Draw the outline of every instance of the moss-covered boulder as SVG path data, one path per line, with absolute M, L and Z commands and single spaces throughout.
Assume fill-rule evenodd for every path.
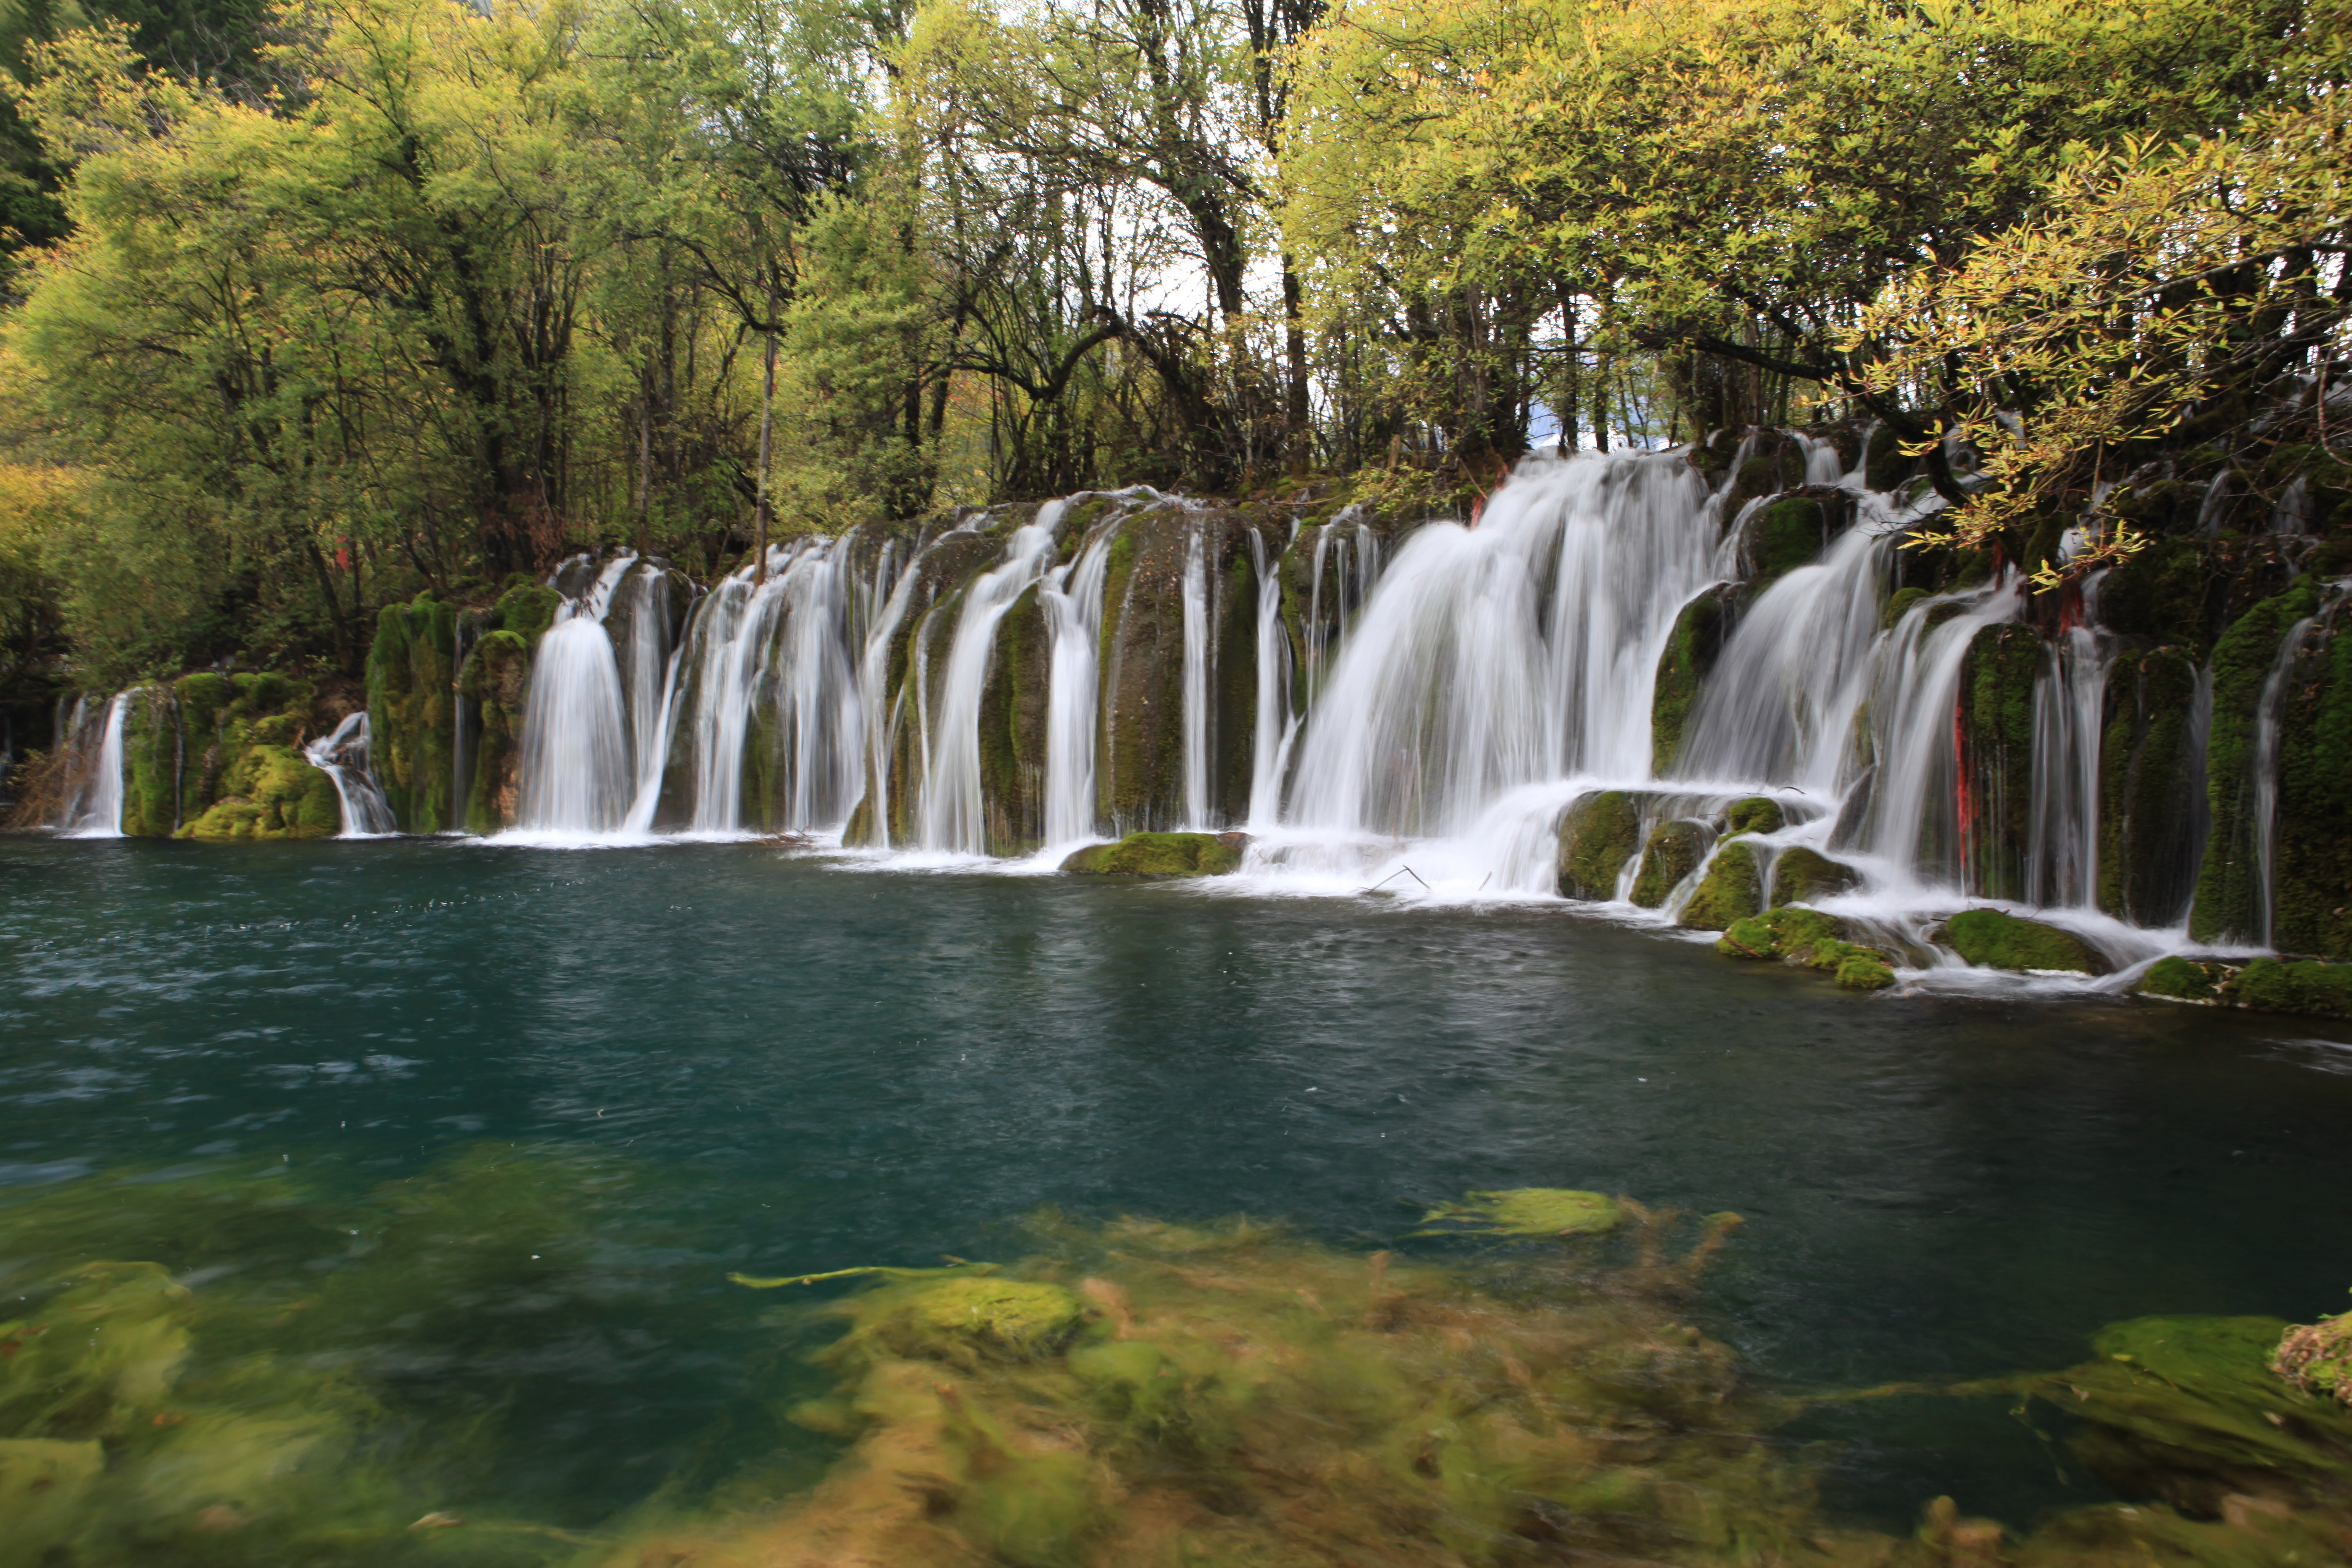
M 2097 951 L 2074 934 L 2055 927 L 1987 908 L 1962 911 L 1948 918 L 1935 937 L 1972 965 L 2028 973 L 2072 973 L 2090 974 L 2105 973 L 2108 966 Z
M 402 831 L 430 834 L 456 826 L 453 767 L 456 729 L 457 610 L 426 592 L 409 604 L 387 605 L 381 611 L 366 668 L 372 766 Z M 534 592 L 554 600 L 551 589 L 516 589 L 508 597 Z
M 1979 629 L 1965 653 L 1956 727 L 1960 752 L 1956 842 L 1946 852 L 1957 859 L 1962 886 L 1974 897 L 2023 899 L 2031 843 L 2035 686 L 2046 660 L 2042 640 L 2030 626 L 2004 623 Z
M 2315 620 L 2291 650 L 2281 689 L 2270 942 L 2281 952 L 2330 958 L 2352 958 L 2352 636 L 2343 635 L 2344 615 L 2340 605 Z
M 500 628 L 485 632 L 470 651 L 458 680 L 459 691 L 473 707 L 477 721 L 471 752 L 464 827 L 477 834 L 492 834 L 513 825 L 519 810 L 519 770 L 521 732 L 529 689 L 532 646 L 520 632 Z
M 331 779 L 290 746 L 259 743 L 246 748 L 225 770 L 221 782 L 223 797 L 180 830 L 179 837 L 207 841 L 331 837 L 341 830 L 341 801 Z
M 2318 608 L 2318 586 L 2306 577 L 2284 593 L 2252 605 L 2221 634 L 2211 657 L 2212 708 L 2206 753 L 2206 779 L 2210 821 L 2189 919 L 2189 932 L 2197 942 L 2266 942 L 2258 758 L 2258 739 L 2263 694 L 2290 632 Z M 2281 809 L 2282 826 L 2291 814 Z
M 1846 491 L 1832 487 L 1809 486 L 1779 497 L 1758 510 L 1745 527 L 1741 554 L 1752 592 L 1760 592 L 1787 572 L 1816 562 L 1838 535 L 1853 523 L 1853 498 Z
M 1082 875 L 1160 878 L 1224 875 L 1239 869 L 1247 840 L 1244 835 L 1138 832 L 1113 843 L 1086 847 L 1070 855 L 1060 867 L 1064 872 Z
M 1769 834 L 1778 832 L 1784 825 L 1784 814 L 1780 804 L 1768 797 L 1753 796 L 1733 803 L 1727 810 L 1727 831 L 1736 834 Z
M 1780 962 L 1827 972 L 1842 988 L 1864 991 L 1883 990 L 1895 983 L 1892 966 L 1882 952 L 1850 941 L 1845 924 L 1834 917 L 1801 908 L 1778 908 L 1734 921 L 1715 945 L 1718 953 L 1745 959 Z
M 1697 931 L 1723 931 L 1743 918 L 1758 913 L 1763 907 L 1763 882 L 1759 854 L 1752 845 L 1737 839 L 1720 845 L 1707 871 L 1682 912 L 1681 924 Z
M 2231 966 L 2173 955 L 2159 960 L 2145 971 L 2135 988 L 2138 994 L 2176 1001 L 2214 1004 L 2223 1000 L 2222 987 L 2235 973 Z
M 1630 900 L 1639 907 L 1654 909 L 1663 905 L 1674 889 L 1703 862 L 1716 835 L 1706 824 L 1688 820 L 1671 820 L 1654 827 L 1645 846 Z
M 2229 991 L 2230 997 L 2239 1005 L 2253 1010 L 2329 1017 L 2352 1017 L 2352 965 L 2257 958 L 2238 973 Z
M 1846 892 L 1860 885 L 1861 876 L 1853 867 L 1832 860 L 1807 846 L 1798 845 L 1783 849 L 1775 860 L 1769 900 L 1773 906 L 1804 903 Z
M 2281 1337 L 2270 1363 L 2273 1372 L 2301 1393 L 2352 1407 L 2352 1312 L 2323 1319 L 2315 1324 L 2290 1326 Z
M 1661 653 L 1655 673 L 1653 700 L 1653 768 L 1662 777 L 1671 773 L 1680 754 L 1686 727 L 1699 693 L 1729 639 L 1738 589 L 1727 585 L 1706 589 L 1683 607 Z
M 2140 925 L 2172 925 L 2184 915 L 2194 891 L 2200 807 L 2194 721 L 2199 677 L 2196 660 L 2186 647 L 2169 647 L 2120 653 L 2111 664 L 2104 699 L 2100 763 L 2098 901 L 2103 911 Z
M 1641 844 L 1641 816 L 1635 799 L 1627 792 L 1609 791 L 1580 799 L 1564 815 L 1559 829 L 1559 890 L 1563 897 L 1592 900 L 1613 900 L 1621 872 Z

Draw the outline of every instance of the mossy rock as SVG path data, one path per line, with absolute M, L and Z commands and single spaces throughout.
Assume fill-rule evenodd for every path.
M 1529 1238 L 1606 1233 L 1624 1224 L 1629 1215 L 1622 1204 L 1600 1193 L 1570 1189 L 1523 1188 L 1470 1192 L 1462 1202 L 1439 1205 L 1423 1215 L 1423 1225 L 1442 1227 L 1416 1234 L 1463 1234 Z
M 2263 942 L 2261 782 L 2255 779 L 2262 695 L 2288 632 L 2319 605 L 2318 584 L 2306 577 L 2282 594 L 2251 605 L 2217 640 L 2210 660 L 2212 704 L 2204 769 L 2210 821 L 2190 912 L 2189 934 L 2197 942 Z M 2281 855 L 2273 863 L 2287 868 L 2286 840 L 2295 837 L 2302 824 L 2285 798 L 2297 781 L 2296 774 L 2283 764 L 2278 799 Z M 2291 723 L 2281 724 L 2281 764 L 2291 748 L 2301 751 L 2305 743 L 2333 747 L 2336 735 L 2297 737 Z M 2344 787 L 2338 780 L 2313 781 L 2324 789 Z
M 1847 941 L 1845 922 L 1819 911 L 1799 908 L 1778 908 L 1735 921 L 1715 946 L 1724 955 L 1767 961 L 1778 961 L 1827 972 L 1842 988 L 1864 991 L 1881 990 L 1895 984 L 1893 967 L 1880 951 Z
M 1853 519 L 1853 496 L 1839 489 L 1809 486 L 1771 501 L 1758 510 L 1747 526 L 1742 550 L 1752 587 L 1759 591 L 1790 571 L 1817 562 L 1835 537 L 1845 531 Z
M 330 838 L 341 831 L 341 800 L 331 778 L 291 747 L 255 743 L 232 764 L 221 779 L 225 796 L 179 830 L 177 837 L 205 841 Z
M 1861 883 L 1860 873 L 1851 867 L 1831 859 L 1807 846 L 1799 845 L 1783 849 L 1775 862 L 1769 902 L 1774 906 L 1806 902 L 1852 890 Z
M 1737 840 L 1720 846 L 1708 870 L 1682 913 L 1681 923 L 1693 930 L 1723 931 L 1738 921 L 1759 911 L 1762 907 L 1762 879 L 1759 858 L 1753 846 Z
M 1653 699 L 1653 771 L 1662 776 L 1669 773 L 1679 757 L 1689 717 L 1732 632 L 1738 589 L 1721 585 L 1704 591 L 1683 607 L 1661 653 L 1655 671 Z
M 1631 794 L 1611 790 L 1580 800 L 1563 817 L 1559 831 L 1559 890 L 1563 897 L 1593 900 L 1614 899 L 1620 873 L 1640 846 L 1641 815 Z
M 563 598 L 554 588 L 535 582 L 510 586 L 498 600 L 491 614 L 495 628 L 514 633 L 532 647 L 550 628 Z
M 2327 1017 L 2352 1017 L 2352 965 L 2259 959 L 2247 964 L 2230 987 L 2229 996 L 2239 1005 L 2253 1010 Z
M 2352 1407 L 2352 1312 L 2321 1320 L 2316 1324 L 2292 1326 L 2285 1331 L 2271 1358 L 2270 1366 L 2285 1383 L 2305 1394 Z
M 1920 585 L 1909 585 L 1899 589 L 1888 597 L 1881 617 L 1881 630 L 1892 630 L 1916 604 L 1934 595 L 1932 590 Z
M 2020 972 L 2071 973 L 2095 974 L 2105 973 L 2108 965 L 2097 951 L 2072 933 L 2046 924 L 1987 908 L 1956 913 L 1944 923 L 1937 938 L 1972 965 Z
M 1139 832 L 1109 844 L 1090 846 L 1075 852 L 1062 863 L 1061 870 L 1070 874 L 1130 877 L 1187 877 L 1225 875 L 1239 869 L 1247 839 L 1240 834 L 1168 833 Z
M 2160 959 L 2145 971 L 2136 987 L 2137 993 L 2177 1001 L 2215 1003 L 2221 1000 L 2221 986 L 2234 973 L 2226 964 L 2208 963 L 2176 955 Z
M 1922 843 L 1923 858 L 1958 868 L 1963 888 L 1975 897 L 2020 900 L 2026 895 L 2026 868 L 2031 850 L 2035 689 L 2047 658 L 2043 642 L 2032 627 L 2011 623 L 1979 627 L 1970 641 L 1963 659 L 1956 731 L 1958 741 L 1962 822 L 1957 843 Z
M 1784 825 L 1784 813 L 1779 803 L 1768 797 L 1753 796 L 1733 803 L 1727 810 L 1727 831 L 1736 834 L 1769 834 L 1778 832 Z
M 1715 837 L 1713 831 L 1704 824 L 1685 819 L 1663 822 L 1653 831 L 1643 849 L 1642 862 L 1630 897 L 1636 906 L 1653 909 L 1662 906 L 1676 886 L 1703 862 Z
M 2099 756 L 2098 905 L 2104 911 L 2142 926 L 2169 926 L 2183 919 L 2194 889 L 2200 795 L 2193 721 L 2200 674 L 2189 650 L 2177 646 L 2118 654 L 2111 665 L 2105 694 Z

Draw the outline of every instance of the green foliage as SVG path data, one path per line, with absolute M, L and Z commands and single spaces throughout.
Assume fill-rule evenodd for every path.
M 2095 951 L 2079 938 L 2053 926 L 1987 909 L 1964 910 L 1950 917 L 1942 927 L 1941 939 L 1970 964 L 2022 972 L 2100 973 L 2106 966 Z
M 1137 832 L 1113 843 L 1090 846 L 1075 852 L 1063 862 L 1062 871 L 1076 874 L 1136 877 L 1177 877 L 1225 875 L 1240 868 L 1243 842 L 1239 835 Z

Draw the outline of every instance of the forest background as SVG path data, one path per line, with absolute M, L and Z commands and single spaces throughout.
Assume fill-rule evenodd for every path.
M 551 0 L 478 12 L 449 0 L 9 0 L 0 40 L 0 712 L 36 713 L 57 694 L 213 664 L 356 674 L 379 607 L 422 592 L 477 598 L 578 548 L 632 543 L 708 579 L 772 536 L 1138 482 L 1202 494 L 1473 497 L 1533 444 L 1654 446 L 1740 425 L 1871 419 L 1892 428 L 1953 505 L 1943 535 L 2021 554 L 2037 518 L 2069 521 L 2065 555 L 2025 561 L 2051 580 L 2134 551 L 2129 476 L 2153 454 L 2228 433 L 2341 468 L 2347 339 L 2352 0 Z

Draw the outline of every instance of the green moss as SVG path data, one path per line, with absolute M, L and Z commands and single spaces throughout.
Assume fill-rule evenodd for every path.
M 1462 1202 L 1442 1205 L 1423 1215 L 1423 1225 L 1440 1227 L 1425 1234 L 1466 1234 L 1530 1238 L 1604 1233 L 1622 1226 L 1629 1217 L 1623 1205 L 1600 1193 L 1570 1189 L 1523 1188 L 1468 1193 Z
M 1851 890 L 1860 884 L 1860 875 L 1853 868 L 1828 858 L 1808 847 L 1800 845 L 1782 849 L 1774 865 L 1770 904 L 1780 905 L 1806 902 Z
M 2029 626 L 2005 623 L 1979 629 L 1964 656 L 1957 726 L 1960 752 L 1957 818 L 1958 843 L 1948 847 L 1923 843 L 1923 859 L 1932 864 L 1957 855 L 1963 888 L 1977 897 L 2022 899 L 2031 842 L 2035 686 L 2046 660 L 2042 638 Z
M 2352 965 L 2259 959 L 2248 963 L 2236 978 L 2230 993 L 2236 1004 L 2253 1010 L 2331 1017 L 2352 1017 Z
M 1559 829 L 1559 890 L 1563 897 L 1596 900 L 1613 900 L 1621 872 L 1641 845 L 1641 816 L 1631 795 L 1612 790 L 1580 799 L 1564 816 Z
M 1753 846 L 1735 839 L 1719 846 L 1709 868 L 1683 911 L 1681 924 L 1697 931 L 1722 931 L 1762 908 L 1762 883 L 1759 858 Z
M 1087 875 L 1139 877 L 1182 877 L 1224 875 L 1239 868 L 1244 842 L 1240 835 L 1138 832 L 1111 844 L 1089 846 L 1074 853 L 1062 863 L 1063 872 Z
M 423 594 L 408 605 L 387 605 L 381 613 L 366 668 L 372 766 L 403 831 L 435 833 L 456 825 L 451 792 L 455 737 L 456 613 L 454 607 Z M 510 589 L 508 600 L 535 593 L 548 599 L 550 618 L 557 597 L 551 589 Z
M 2141 994 L 2177 1000 L 2208 1002 L 2220 1000 L 2220 983 L 2230 973 L 2226 966 L 2208 964 L 2176 955 L 2158 960 L 2144 973 L 2135 989 Z
M 1045 725 L 1051 657 L 1050 638 L 1036 585 L 1032 585 L 1008 608 L 997 627 L 978 719 L 982 812 L 987 853 L 1004 856 L 1033 852 L 1042 841 L 1046 749 Z
M 1631 896 L 1636 906 L 1654 909 L 1662 906 L 1675 887 L 1702 863 L 1715 836 L 1705 824 L 1685 820 L 1675 820 L 1660 824 L 1650 835 Z
M 479 726 L 471 752 L 471 772 L 464 826 L 476 834 L 493 834 L 513 824 L 519 805 L 519 761 L 522 722 L 528 695 L 531 647 L 520 633 L 500 629 L 484 633 L 470 651 L 457 683 L 464 695 L 477 705 Z
M 2116 632 L 2184 646 L 2200 658 L 2210 643 L 2211 600 L 2218 568 L 2205 542 L 2189 538 L 2155 538 L 2105 575 L 2098 589 L 2101 622 Z
M 1923 600 L 1933 596 L 1932 591 L 1925 586 L 1910 585 L 1901 588 L 1890 595 L 1882 613 L 1881 621 L 1882 630 L 1892 630 L 1915 605 Z
M 1731 833 L 1769 835 L 1780 831 L 1786 820 L 1780 805 L 1769 797 L 1754 796 L 1733 803 L 1727 810 L 1727 828 Z
M 2194 661 L 2184 647 L 2160 647 L 2138 654 L 2124 651 L 2111 664 L 2105 694 L 2100 756 L 2098 902 L 2105 911 L 2142 925 L 2165 926 L 2179 921 L 2194 891 L 2196 837 L 2200 816 L 2192 727 L 2198 681 Z
M 1660 655 L 1654 685 L 1653 713 L 1654 771 L 1662 776 L 1671 773 L 1681 750 L 1686 725 L 1700 691 L 1727 640 L 1731 628 L 1730 603 L 1727 590 L 1709 589 L 1685 605 Z
M 2352 1312 L 2321 1320 L 2317 1324 L 2289 1327 L 2281 1338 L 2270 1362 L 2273 1372 L 2302 1393 L 2343 1405 L 2352 1405 Z
M 151 685 L 134 689 L 125 696 L 121 830 L 129 837 L 170 837 L 180 823 L 179 785 L 183 735 L 178 708 L 171 689 Z
M 2343 635 L 2340 609 L 2306 634 L 2287 672 L 2280 714 L 2273 876 L 2271 943 L 2282 952 L 2331 958 L 2352 958 L 2352 637 Z
M 1084 1310 L 1070 1290 L 1049 1283 L 975 1275 L 890 1287 L 867 1304 L 865 1331 L 898 1355 L 967 1364 L 976 1356 L 1034 1357 L 1057 1352 L 1077 1331 Z
M 1786 963 L 1826 972 L 1841 988 L 1865 991 L 1882 990 L 1895 984 L 1894 971 L 1882 952 L 1846 941 L 1844 922 L 1815 910 L 1784 906 L 1734 921 L 1716 944 L 1716 951 L 1727 956 Z
M 340 801 L 331 778 L 290 747 L 261 743 L 249 746 L 225 770 L 221 783 L 224 797 L 180 830 L 180 837 L 206 841 L 331 837 L 341 829 Z
M 551 586 L 534 582 L 510 586 L 497 601 L 491 615 L 491 626 L 515 634 L 531 647 L 549 630 L 562 602 L 562 595 Z
M 1845 491 L 1821 488 L 1810 488 L 1780 498 L 1759 510 L 1748 524 L 1743 548 L 1752 586 L 1759 591 L 1787 572 L 1817 561 L 1833 538 L 1851 523 L 1853 501 Z
M 2260 884 L 2260 825 L 2256 820 L 2256 732 L 2263 689 L 2288 631 L 2318 606 L 2316 584 L 2305 578 L 2285 593 L 2254 605 L 2229 626 L 2216 644 L 2211 660 L 2212 711 L 2206 754 L 2206 776 L 2210 825 L 2189 919 L 2190 935 L 2199 942 L 2262 941 L 2263 890 Z
M 2079 938 L 2058 928 L 1992 910 L 1967 910 L 1949 918 L 1943 926 L 1940 939 L 1968 963 L 1979 966 L 2023 972 L 2104 973 L 2105 964 L 2097 952 Z

